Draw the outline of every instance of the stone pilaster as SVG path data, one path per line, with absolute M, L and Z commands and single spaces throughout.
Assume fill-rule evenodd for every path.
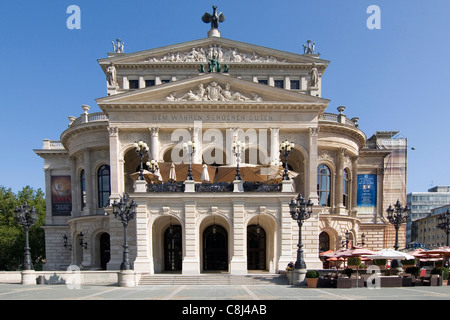
M 200 270 L 199 251 L 197 244 L 199 236 L 196 230 L 197 223 L 196 222 L 197 218 L 196 211 L 196 202 L 192 201 L 186 200 L 184 206 L 185 204 L 185 216 L 184 223 L 185 237 L 184 246 L 185 246 L 183 263 L 182 270 L 182 274 L 200 274 Z
M 136 236 L 137 250 L 136 259 L 134 262 L 134 270 L 137 272 L 149 272 L 152 274 L 154 273 L 153 264 L 153 258 L 151 253 L 150 244 L 148 239 L 150 239 L 148 224 L 147 213 L 147 207 L 146 202 L 139 202 L 138 200 L 138 205 L 136 209 Z
M 307 176 L 308 178 L 308 183 L 306 187 L 306 191 L 310 200 L 316 205 L 318 204 L 317 185 L 317 178 L 318 156 L 318 143 L 319 127 L 313 127 L 309 129 L 309 159 L 307 167 L 309 172 Z
M 124 173 L 120 171 L 121 167 L 119 161 L 120 148 L 119 144 L 118 129 L 117 127 L 108 127 L 109 136 L 109 140 L 110 166 L 111 191 L 111 202 L 120 198 L 121 189 L 120 191 L 121 182 Z
M 281 207 L 279 219 L 280 221 L 280 231 L 278 235 L 278 241 L 280 244 L 280 254 L 278 262 L 278 270 L 284 271 L 288 263 L 292 261 L 296 261 L 294 257 L 296 253 L 293 252 L 293 246 L 292 219 L 289 212 L 289 204 L 290 200 L 281 200 Z
M 232 255 L 230 265 L 230 274 L 247 274 L 247 268 L 246 243 L 246 239 L 244 229 L 244 216 L 245 212 L 244 207 L 244 201 L 237 199 L 233 201 L 233 220 L 232 231 L 229 232 L 233 236 L 232 247 Z

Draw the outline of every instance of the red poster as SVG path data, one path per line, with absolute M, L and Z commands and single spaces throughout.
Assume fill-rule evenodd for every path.
M 71 215 L 72 207 L 71 181 L 71 176 L 51 176 L 51 185 L 52 207 L 52 215 Z

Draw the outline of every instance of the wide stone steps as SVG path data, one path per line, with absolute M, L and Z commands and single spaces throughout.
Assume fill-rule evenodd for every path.
M 216 285 L 288 285 L 288 281 L 285 275 L 271 274 L 238 275 L 222 274 L 211 274 L 191 275 L 169 274 L 158 274 L 154 275 L 142 275 L 139 282 L 139 286 L 144 286 L 167 285 L 173 286 L 186 285 L 205 285 L 209 286 Z

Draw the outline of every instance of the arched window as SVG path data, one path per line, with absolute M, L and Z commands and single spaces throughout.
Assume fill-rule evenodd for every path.
M 349 193 L 350 195 L 349 189 L 350 185 L 349 183 L 349 179 L 348 170 L 346 169 L 344 169 L 343 174 L 343 204 L 345 208 L 349 209 Z
M 80 191 L 81 209 L 83 209 L 86 205 L 86 191 L 85 176 L 85 172 L 83 168 L 80 173 Z
M 110 168 L 108 165 L 104 165 L 99 168 L 98 173 L 98 205 L 100 209 L 109 205 L 110 189 L 111 191 L 110 182 Z
M 322 164 L 318 166 L 317 184 L 317 188 L 319 199 L 319 205 L 324 206 L 330 206 L 331 183 L 331 178 L 330 169 L 325 165 Z

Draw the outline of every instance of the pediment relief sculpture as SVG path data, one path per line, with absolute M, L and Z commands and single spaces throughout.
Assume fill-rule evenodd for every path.
M 178 95 L 177 92 L 173 92 L 168 96 L 166 97 L 166 101 L 197 101 L 195 102 L 204 101 L 245 101 L 262 102 L 263 100 L 260 96 L 253 92 L 251 93 L 252 97 L 248 97 L 238 92 L 231 90 L 230 86 L 231 85 L 227 83 L 223 89 L 218 83 L 214 81 L 212 82 L 205 88 L 203 84 L 199 84 L 196 89 L 192 90 L 184 94 Z
M 191 50 L 182 52 L 171 52 L 166 54 L 161 57 L 150 57 L 144 61 L 147 62 L 207 62 L 215 57 L 222 62 L 238 62 L 261 63 L 273 63 L 286 62 L 286 60 L 279 61 L 278 59 L 272 56 L 263 56 L 255 52 L 249 53 L 239 52 L 238 48 L 224 48 L 220 45 L 210 45 L 209 48 L 192 48 Z

